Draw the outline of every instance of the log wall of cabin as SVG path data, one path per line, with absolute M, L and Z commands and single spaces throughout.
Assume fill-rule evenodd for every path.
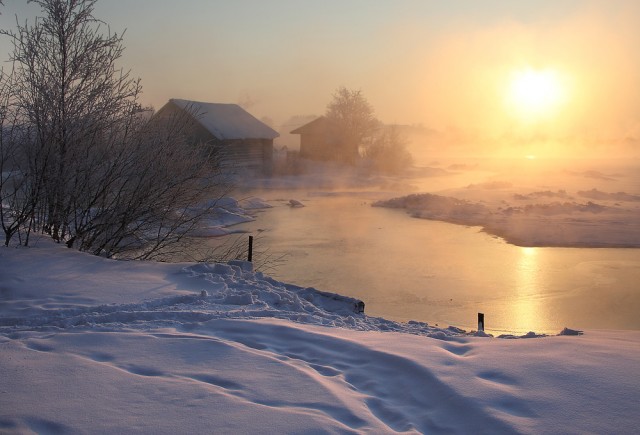
M 271 170 L 272 164 L 273 144 L 273 140 L 269 139 L 240 139 L 236 140 L 229 140 L 217 141 L 216 145 L 220 146 L 220 155 L 222 159 L 222 167 L 236 171 L 241 170 L 249 170 L 253 172 L 268 175 Z

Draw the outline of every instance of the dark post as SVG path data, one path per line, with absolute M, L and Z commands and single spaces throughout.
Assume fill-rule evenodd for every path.
M 249 236 L 248 256 L 248 261 L 251 262 L 252 262 L 252 258 L 253 242 L 253 236 Z
M 478 313 L 478 331 L 484 331 L 484 313 Z

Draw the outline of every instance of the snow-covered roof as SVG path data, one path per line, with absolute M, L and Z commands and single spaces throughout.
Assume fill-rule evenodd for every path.
M 280 134 L 250 114 L 237 104 L 210 103 L 179 99 L 172 99 L 169 101 L 183 109 L 187 109 L 195 113 L 198 122 L 205 128 L 215 137 L 222 140 L 227 139 L 275 139 Z

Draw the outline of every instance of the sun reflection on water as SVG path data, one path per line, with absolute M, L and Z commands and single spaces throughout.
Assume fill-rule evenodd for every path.
M 516 295 L 512 312 L 513 314 L 512 324 L 519 329 L 532 329 L 541 324 L 541 314 L 542 309 L 539 296 L 539 286 L 538 277 L 539 273 L 538 254 L 538 248 L 528 247 L 522 247 L 516 265 Z

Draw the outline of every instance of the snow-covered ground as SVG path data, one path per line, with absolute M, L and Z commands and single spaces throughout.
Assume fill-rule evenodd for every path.
M 250 263 L 214 264 L 175 264 L 108 260 L 72 251 L 43 239 L 30 248 L 0 248 L 0 433 L 309 433 L 636 433 L 640 424 L 640 331 L 586 331 L 582 334 L 516 339 L 482 337 L 454 329 L 440 329 L 421 323 L 397 323 L 359 313 L 357 300 L 279 282 L 252 270 Z

